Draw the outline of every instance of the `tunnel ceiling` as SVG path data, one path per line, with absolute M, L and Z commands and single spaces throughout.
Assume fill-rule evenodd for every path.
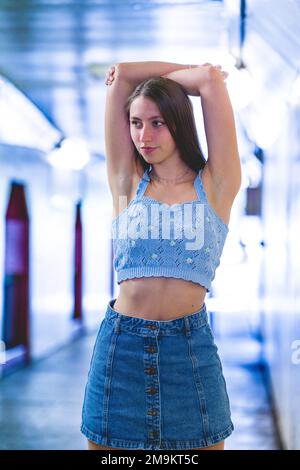
M 161 60 L 184 63 L 192 57 L 197 58 L 195 63 L 202 63 L 201 51 L 207 49 L 218 50 L 226 32 L 226 25 L 222 17 L 224 9 L 221 1 L 164 1 L 160 0 L 142 1 L 92 1 L 22 0 L 1 0 L 0 5 L 0 73 L 17 85 L 45 114 L 51 122 L 68 135 L 79 135 L 88 139 L 96 151 L 102 151 L 98 144 L 103 139 L 101 127 L 103 120 L 103 99 L 105 91 L 103 84 L 104 73 L 108 66 L 118 61 Z M 88 67 L 92 63 L 97 63 L 101 79 L 97 81 L 90 75 Z

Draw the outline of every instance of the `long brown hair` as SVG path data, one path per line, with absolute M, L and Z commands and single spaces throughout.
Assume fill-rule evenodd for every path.
M 156 78 L 147 79 L 140 83 L 138 85 L 128 98 L 126 102 L 125 109 L 129 121 L 130 115 L 130 108 L 133 100 L 140 96 L 148 98 L 155 102 L 175 142 L 177 148 L 183 161 L 192 169 L 197 172 L 205 166 L 206 161 L 203 155 L 199 141 L 194 116 L 192 103 L 183 86 L 173 80 L 163 77 L 154 77 Z M 145 161 L 134 145 L 135 156 L 141 161 L 144 171 L 150 168 L 150 164 Z

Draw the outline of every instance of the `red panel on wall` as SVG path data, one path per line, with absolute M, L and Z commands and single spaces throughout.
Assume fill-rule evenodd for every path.
M 3 327 L 3 340 L 7 350 L 15 347 L 21 345 L 25 346 L 26 358 L 29 361 L 30 351 L 29 306 L 29 220 L 25 194 L 24 185 L 16 182 L 12 182 L 5 222 L 5 255 L 4 278 L 4 304 Z

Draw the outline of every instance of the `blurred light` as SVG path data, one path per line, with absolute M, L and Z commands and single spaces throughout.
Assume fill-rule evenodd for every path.
M 57 168 L 76 170 L 80 170 L 86 166 L 90 159 L 90 155 L 87 143 L 82 139 L 73 137 L 63 139 L 56 148 L 49 153 L 46 158 L 51 165 Z
M 7 80 L 0 76 L 0 141 L 5 144 L 33 148 L 40 150 L 47 153 L 53 146 L 54 142 L 61 138 L 61 133 L 51 124 L 40 110 L 19 90 Z
M 255 188 L 259 186 L 262 180 L 262 164 L 257 158 L 252 155 L 251 157 L 246 160 L 243 165 L 243 169 L 247 175 L 248 179 L 248 187 L 253 188 Z
M 293 83 L 288 101 L 291 104 L 299 104 L 300 102 L 300 75 L 298 72 L 298 75 L 294 82 Z
M 255 105 L 251 108 L 247 132 L 248 132 L 252 140 L 256 142 L 257 146 L 263 149 L 271 148 L 278 139 L 285 125 L 288 115 L 287 116 L 288 111 L 287 104 L 279 97 L 274 94 L 270 95 L 264 91 L 255 99 Z
M 240 2 L 238 2 L 235 0 L 223 0 L 223 4 L 226 10 L 226 13 L 229 14 L 236 16 L 239 16 L 240 14 Z
M 53 208 L 60 209 L 65 210 L 70 208 L 70 198 L 57 194 L 54 195 L 50 197 L 50 202 Z
M 226 82 L 229 94 L 232 102 L 233 108 L 239 111 L 245 108 L 253 101 L 255 96 L 257 92 L 257 88 L 256 84 L 248 70 L 245 68 L 237 69 L 236 67 L 224 68 L 229 74 Z

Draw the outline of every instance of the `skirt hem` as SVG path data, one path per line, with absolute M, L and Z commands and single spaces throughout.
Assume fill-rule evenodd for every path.
M 232 423 L 225 430 L 206 439 L 183 441 L 160 440 L 161 442 L 154 443 L 114 439 L 106 439 L 91 431 L 82 423 L 80 430 L 87 438 L 96 444 L 112 447 L 119 447 L 125 449 L 129 449 L 167 450 L 182 450 L 196 448 L 203 448 L 219 443 L 232 434 L 234 427 Z

